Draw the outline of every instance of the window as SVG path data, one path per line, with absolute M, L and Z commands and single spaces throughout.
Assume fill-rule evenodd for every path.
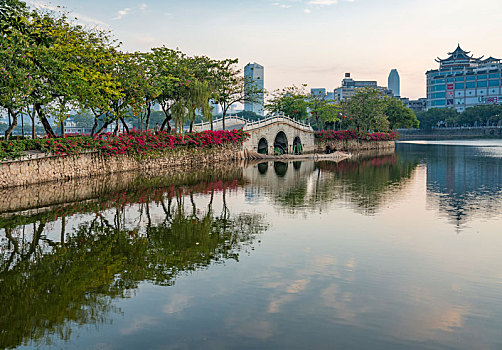
M 466 88 L 475 88 L 475 82 L 466 82 Z
M 497 87 L 501 84 L 499 84 L 499 80 L 489 80 L 489 86 L 492 87 Z
M 478 81 L 477 83 L 477 87 L 487 87 L 487 82 L 486 80 L 484 81 Z
M 463 82 L 464 81 L 464 77 L 456 77 L 455 80 L 457 82 Z
M 455 83 L 455 89 L 463 89 L 465 88 L 465 84 L 463 83 Z
M 444 91 L 446 89 L 446 85 L 444 84 L 442 85 L 437 85 L 436 87 L 436 91 Z
M 489 74 L 489 78 L 492 79 L 494 78 L 497 79 L 499 78 L 499 74 L 497 73 L 495 74 Z
M 466 79 L 467 81 L 471 81 L 475 80 L 475 76 L 467 76 Z
M 435 98 L 440 98 L 444 99 L 446 97 L 446 93 L 444 92 L 439 92 L 434 94 Z
M 445 106 L 446 102 L 445 100 L 435 100 L 437 101 L 432 101 L 432 106 Z
M 487 75 L 485 74 L 480 74 L 482 75 L 478 75 L 477 78 L 479 80 L 487 79 Z
M 447 81 L 448 83 L 453 82 L 454 82 L 454 79 L 452 78 L 448 78 Z
M 445 83 L 445 79 L 435 79 L 434 82 L 436 84 L 443 84 Z

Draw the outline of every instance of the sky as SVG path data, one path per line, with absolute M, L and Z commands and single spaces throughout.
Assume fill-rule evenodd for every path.
M 376 0 L 117 0 L 27 0 L 31 5 L 45 8 L 63 7 L 82 24 L 101 27 L 112 31 L 115 38 L 122 42 L 122 49 L 126 51 L 146 51 L 153 47 L 162 46 L 179 49 L 191 55 L 206 55 L 216 59 L 238 58 L 241 68 L 251 61 L 265 66 L 265 87 L 269 92 L 286 86 L 307 84 L 309 88 L 325 88 L 330 91 L 339 86 L 345 73 L 349 71 L 355 80 L 377 80 L 379 85 L 386 86 L 390 69 L 397 68 L 401 79 L 401 96 L 414 99 L 424 97 L 426 87 L 425 72 L 438 66 L 434 60 L 438 57 L 444 58 L 459 45 L 476 56 L 491 56 L 502 58 L 502 44 L 498 37 L 502 20 L 502 0 Z

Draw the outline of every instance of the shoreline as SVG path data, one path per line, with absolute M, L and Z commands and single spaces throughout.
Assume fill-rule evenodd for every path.
M 90 178 L 107 175 L 142 171 L 161 171 L 169 169 L 180 171 L 193 167 L 245 160 L 295 161 L 308 160 L 318 161 L 322 160 L 339 162 L 352 156 L 345 152 L 356 153 L 369 150 L 395 149 L 395 141 L 362 141 L 358 140 L 338 141 L 331 140 L 327 142 L 316 142 L 315 152 L 302 155 L 289 155 L 275 156 L 263 155 L 244 149 L 240 144 L 227 144 L 209 148 L 182 148 L 168 151 L 148 157 L 140 158 L 134 155 L 102 155 L 96 152 L 89 152 L 66 156 L 48 156 L 26 157 L 22 159 L 0 162 L 0 189 L 71 180 L 82 178 Z M 332 152 L 331 154 L 325 154 L 327 144 Z

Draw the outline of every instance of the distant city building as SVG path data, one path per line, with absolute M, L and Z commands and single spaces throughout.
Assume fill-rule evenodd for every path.
M 312 88 L 311 91 L 311 96 L 316 97 L 318 97 L 324 99 L 326 98 L 326 89 L 324 88 Z
M 392 93 L 394 97 L 399 97 L 400 95 L 400 77 L 398 72 L 397 69 L 392 69 L 388 77 L 388 88 Z
M 326 96 L 326 100 L 331 100 L 331 101 L 335 99 L 335 95 L 334 92 L 327 92 Z
M 71 116 L 64 121 L 64 129 L 66 134 L 90 134 L 92 130 L 92 127 L 80 126 L 78 124 Z
M 261 116 L 265 115 L 264 114 L 264 67 L 257 63 L 250 63 L 245 66 L 244 71 L 244 77 L 247 82 L 253 82 L 250 84 L 246 84 L 246 95 L 252 94 L 250 92 L 256 89 L 262 91 L 255 96 L 257 97 L 255 102 L 245 102 L 244 106 L 244 110 L 253 112 Z
M 341 101 L 348 100 L 353 97 L 358 89 L 368 87 L 372 87 L 377 89 L 381 91 L 386 95 L 392 96 L 392 92 L 385 87 L 378 86 L 377 81 L 356 81 L 351 78 L 350 73 L 346 73 L 345 77 L 342 81 L 342 86 L 334 90 L 334 99 L 337 101 Z
M 477 58 L 461 49 L 459 44 L 454 52 L 449 53 L 449 57 L 445 59 L 435 59 L 439 64 L 439 69 L 430 70 L 426 72 L 427 82 L 427 109 L 453 107 L 461 112 L 470 107 L 479 105 L 494 104 L 502 103 L 502 99 L 501 82 L 500 78 L 502 67 L 501 60 L 491 57 L 483 59 L 483 57 Z
M 406 106 L 411 109 L 415 112 L 424 111 L 426 110 L 426 105 L 427 99 L 425 98 L 420 98 L 417 100 L 411 100 L 408 98 L 401 98 L 401 100 L 405 106 Z

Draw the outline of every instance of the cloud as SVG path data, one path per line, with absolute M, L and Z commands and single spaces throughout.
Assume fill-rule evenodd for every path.
M 139 9 L 142 11 L 145 11 L 147 8 L 148 7 L 147 4 L 143 3 L 139 5 Z
M 304 8 L 304 13 L 308 13 L 307 14 L 311 13 L 311 10 L 307 8 L 305 10 Z
M 292 6 L 293 5 L 285 4 L 276 2 L 274 3 L 273 4 L 273 5 L 281 8 L 291 8 Z
M 118 11 L 116 17 L 112 18 L 112 20 L 118 20 L 122 18 L 126 15 L 130 13 L 131 9 L 132 8 L 125 8 L 123 9 Z
M 314 5 L 328 6 L 330 5 L 337 4 L 338 2 L 338 0 L 312 0 L 307 4 Z
M 102 26 L 106 26 L 107 24 L 100 20 L 75 12 L 69 12 L 68 15 L 71 18 L 75 18 L 77 22 L 79 22 L 82 24 L 89 24 Z M 57 12 L 64 12 L 68 11 L 64 7 L 51 5 L 50 3 L 46 3 L 42 1 L 36 0 L 26 0 L 29 5 L 42 10 L 47 10 Z

